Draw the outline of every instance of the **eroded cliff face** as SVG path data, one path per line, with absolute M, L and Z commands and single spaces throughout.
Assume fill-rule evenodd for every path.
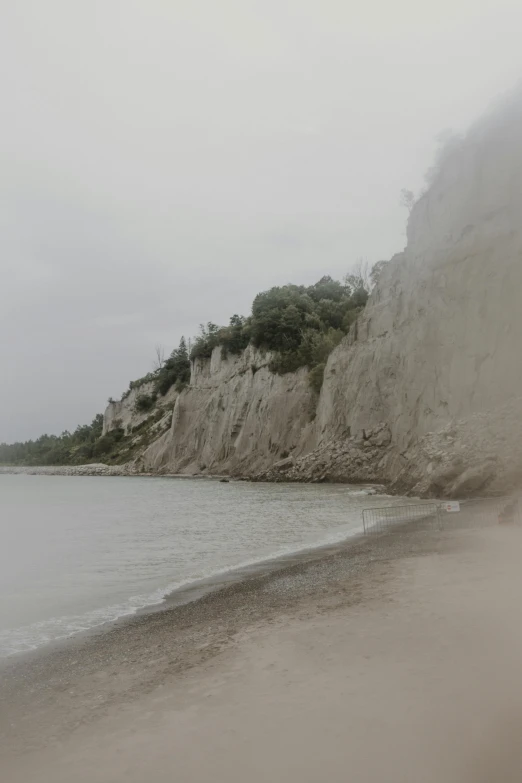
M 137 425 L 147 417 L 147 413 L 140 413 L 135 410 L 136 398 L 139 393 L 150 394 L 153 388 L 153 383 L 151 382 L 137 388 L 132 389 L 127 396 L 120 400 L 110 401 L 104 413 L 103 428 L 102 433 L 103 435 L 119 427 L 123 428 L 126 433 L 133 427 Z
M 360 456 L 369 453 L 368 432 L 387 430 L 390 443 L 376 450 L 363 471 L 365 480 L 387 480 L 399 491 L 450 496 L 511 488 L 522 476 L 522 100 L 518 99 L 474 128 L 463 143 L 449 155 L 428 192 L 416 204 L 409 220 L 407 248 L 387 266 L 355 331 L 329 356 L 315 426 L 317 450 L 285 472 L 285 478 L 359 479 L 361 472 Z M 313 468 L 314 459 L 323 463 L 320 472 Z
M 283 376 L 274 375 L 268 368 L 270 358 L 250 346 L 239 356 L 222 357 L 220 348 L 214 349 L 211 360 L 197 360 L 193 363 L 190 385 L 178 397 L 174 407 L 171 429 L 148 449 L 143 456 L 143 469 L 162 472 L 249 475 L 266 469 L 274 463 L 291 455 L 299 456 L 309 447 L 315 406 L 306 368 Z
M 522 143 L 522 98 L 519 94 L 512 103 L 475 126 L 466 139 L 447 155 L 429 190 L 420 199 L 409 216 L 407 249 L 390 261 L 357 324 L 329 358 L 318 404 L 309 387 L 307 369 L 280 377 L 268 371 L 269 358 L 250 347 L 240 356 L 223 359 L 218 347 L 210 360 L 194 363 L 190 385 L 175 401 L 171 428 L 144 452 L 140 469 L 163 472 L 222 473 L 274 480 L 387 482 L 396 491 L 425 495 L 453 496 L 509 489 L 522 478 Z
M 109 402 L 104 414 L 102 435 L 103 435 L 119 427 L 123 428 L 126 435 L 151 417 L 151 411 L 140 412 L 136 408 L 136 399 L 138 395 L 151 395 L 154 391 L 154 382 L 147 382 L 138 387 L 132 389 L 122 400 Z M 170 416 L 177 394 L 175 387 L 172 387 L 164 397 L 159 397 L 152 412 L 164 411 L 165 416 Z

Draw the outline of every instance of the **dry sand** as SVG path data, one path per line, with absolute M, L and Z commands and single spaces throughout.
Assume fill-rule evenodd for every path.
M 522 779 L 522 531 L 499 527 L 486 530 L 445 532 L 405 530 L 352 545 L 234 585 L 187 606 L 137 618 L 110 631 L 74 641 L 52 651 L 8 662 L 2 669 L 0 689 L 2 746 L 1 783 L 167 783 L 248 783 L 367 781 L 371 783 L 508 783 Z

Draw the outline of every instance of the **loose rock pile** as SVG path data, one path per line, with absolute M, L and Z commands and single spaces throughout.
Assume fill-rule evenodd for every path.
M 253 477 L 257 481 L 334 482 L 351 482 L 355 483 L 374 482 L 382 483 L 385 472 L 385 463 L 391 441 L 391 434 L 387 424 L 382 423 L 371 429 L 346 438 L 322 445 L 303 457 L 296 459 L 289 457 L 276 463 L 268 470 Z

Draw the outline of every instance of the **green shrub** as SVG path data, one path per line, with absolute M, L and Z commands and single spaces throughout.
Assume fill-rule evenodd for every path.
M 190 361 L 186 342 L 184 337 L 182 337 L 178 348 L 173 350 L 170 356 L 158 372 L 154 388 L 157 395 L 164 396 L 174 384 L 179 392 L 184 387 L 190 382 Z
M 166 372 L 161 372 L 158 376 L 158 378 L 155 384 L 155 390 L 159 396 L 163 396 L 167 394 L 171 387 L 177 380 L 175 372 L 171 370 L 167 370 Z
M 225 360 L 229 354 L 238 355 L 248 346 L 251 338 L 251 324 L 250 319 L 245 318 L 236 314 L 231 317 L 229 326 L 222 328 L 219 332 L 219 338 L 222 352 L 222 356 Z
M 86 443 L 78 448 L 74 455 L 74 462 L 78 464 L 92 459 L 94 451 L 94 444 L 90 443 Z
M 124 393 L 121 398 L 122 401 L 127 398 L 133 389 L 139 388 L 143 385 L 151 382 L 155 380 L 157 376 L 157 371 L 151 372 L 144 376 L 136 380 L 130 382 L 128 389 Z
M 118 445 L 125 437 L 125 431 L 121 428 L 117 428 L 110 431 L 96 441 L 93 446 L 92 453 L 92 457 L 100 457 L 109 454 L 115 450 Z
M 292 351 L 285 351 L 283 352 L 276 352 L 271 360 L 269 364 L 269 368 L 272 373 L 283 375 L 283 374 L 295 372 L 302 366 L 300 358 L 296 352 Z
M 311 370 L 320 364 L 324 365 L 330 353 L 340 342 L 345 335 L 344 330 L 331 328 L 321 332 L 310 329 L 303 331 L 300 346 L 296 351 L 287 351 L 276 353 L 270 363 L 270 370 L 275 373 L 282 374 L 296 371 L 305 365 Z
M 253 303 L 251 325 L 252 342 L 258 347 L 271 351 L 273 355 L 270 365 L 272 371 L 282 374 L 295 371 L 305 365 L 311 370 L 319 365 L 324 365 L 329 354 L 341 340 L 357 317 L 368 295 L 366 290 L 335 281 L 328 277 L 324 277 L 314 285 L 307 287 L 290 285 L 271 289 L 257 296 Z M 311 383 L 315 389 L 320 388 L 324 367 L 311 378 Z
M 134 408 L 136 412 L 143 413 L 149 411 L 153 407 L 155 403 L 157 398 L 155 394 L 148 395 L 143 393 L 136 396 Z
M 191 361 L 198 358 L 210 359 L 214 348 L 221 346 L 222 356 L 225 360 L 229 354 L 238 355 L 248 346 L 251 336 L 251 319 L 235 314 L 231 317 L 229 325 L 225 327 L 220 327 L 211 322 L 200 326 L 200 334 L 195 338 L 190 356 Z
M 322 386 L 324 377 L 325 363 L 320 363 L 311 369 L 309 376 L 309 383 L 313 391 L 319 394 Z
M 200 326 L 200 333 L 194 340 L 190 355 L 190 359 L 193 360 L 200 358 L 207 359 L 211 358 L 212 352 L 215 347 L 219 345 L 219 334 L 220 328 L 215 324 L 209 321 L 206 325 L 202 324 Z

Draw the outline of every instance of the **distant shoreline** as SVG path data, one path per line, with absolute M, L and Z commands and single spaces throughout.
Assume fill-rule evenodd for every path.
M 145 472 L 138 471 L 130 465 L 106 465 L 102 463 L 69 466 L 14 466 L 0 465 L 0 475 L 37 475 L 60 476 L 98 476 L 149 477 L 211 479 L 216 480 L 226 479 L 231 480 L 228 476 L 205 474 L 188 474 Z
M 170 478 L 208 480 L 230 482 L 235 481 L 250 482 L 283 483 L 266 476 L 259 479 L 254 475 L 233 475 L 198 473 L 194 474 L 182 473 L 140 472 L 131 465 L 106 465 L 102 463 L 84 465 L 66 466 L 14 466 L 0 465 L 0 475 L 37 475 L 74 477 L 81 476 L 108 477 Z M 305 484 L 316 483 L 369 486 L 375 487 L 379 494 L 387 494 L 389 490 L 386 484 L 381 482 L 361 481 L 327 481 L 315 482 L 310 479 L 297 480 L 288 478 L 286 483 L 301 483 Z
M 114 466 L 109 466 L 102 463 L 94 463 L 85 465 L 41 466 L 18 466 L 0 465 L 0 474 L 52 475 L 70 476 L 85 475 L 140 475 L 129 466 L 122 465 Z

